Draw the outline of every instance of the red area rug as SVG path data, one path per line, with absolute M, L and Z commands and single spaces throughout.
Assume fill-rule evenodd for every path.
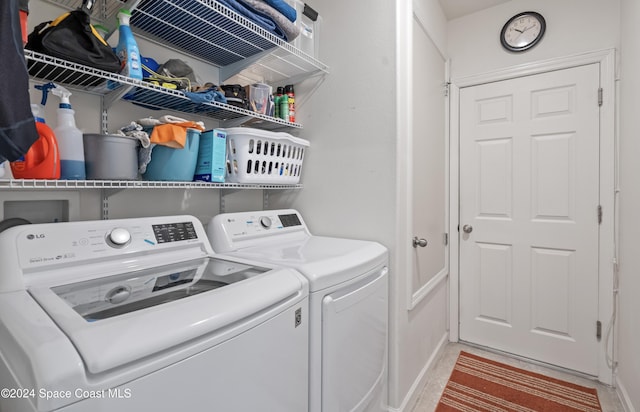
M 490 411 L 495 412 L 503 411 L 524 412 L 564 412 L 577 411 L 602 412 L 596 389 L 585 387 L 517 368 L 461 351 L 435 412 L 461 411 L 466 412 Z

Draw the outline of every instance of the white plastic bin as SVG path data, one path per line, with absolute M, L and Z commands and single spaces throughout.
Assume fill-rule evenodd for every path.
M 297 184 L 300 179 L 305 152 L 310 145 L 308 141 L 283 132 L 275 132 L 243 127 L 222 129 L 227 132 L 227 181 L 237 183 L 264 184 Z
M 297 15 L 296 25 L 300 28 L 301 32 L 299 36 L 291 42 L 292 45 L 312 57 L 318 60 L 320 29 L 322 18 L 320 14 L 318 14 L 315 21 L 304 14 L 305 6 L 305 2 L 302 0 L 285 0 L 292 7 L 296 9 Z M 307 7 L 313 7 L 310 3 Z

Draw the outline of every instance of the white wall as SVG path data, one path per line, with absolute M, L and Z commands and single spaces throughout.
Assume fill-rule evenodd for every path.
M 637 350 L 640 346 L 640 331 L 638 319 L 640 288 L 640 255 L 638 251 L 638 232 L 640 228 L 638 213 L 640 209 L 640 187 L 639 183 L 640 169 L 637 156 L 640 151 L 640 117 L 637 112 L 640 105 L 640 36 L 640 28 L 637 23 L 640 16 L 640 3 L 636 0 L 621 0 L 621 47 L 620 116 L 620 131 L 619 135 L 620 159 L 620 201 L 619 212 L 620 230 L 619 234 L 620 244 L 620 261 L 618 341 L 618 375 L 617 379 L 620 390 L 623 394 L 623 401 L 629 411 L 640 410 L 640 355 Z
M 450 21 L 448 25 L 448 52 L 451 59 L 451 73 L 453 79 L 488 72 L 496 69 L 578 53 L 617 47 L 619 43 L 619 18 L 620 8 L 618 0 L 605 1 L 599 0 L 513 0 L 506 3 Z M 543 39 L 535 48 L 523 53 L 513 54 L 505 51 L 500 44 L 499 35 L 504 23 L 515 14 L 527 10 L 537 11 L 545 17 L 547 29 Z
M 330 73 L 322 79 L 312 79 L 296 86 L 296 107 L 298 121 L 305 126 L 298 134 L 312 143 L 305 155 L 301 179 L 305 189 L 289 193 L 273 194 L 270 198 L 270 208 L 292 206 L 301 210 L 313 233 L 319 234 L 375 240 L 392 247 L 393 227 L 390 220 L 394 214 L 395 150 L 394 37 L 394 11 L 393 2 L 378 1 L 374 8 L 369 1 L 309 0 L 309 4 L 323 16 L 321 31 L 319 59 L 329 66 Z

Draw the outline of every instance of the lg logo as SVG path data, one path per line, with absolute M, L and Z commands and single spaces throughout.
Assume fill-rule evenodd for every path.
M 45 234 L 28 234 L 27 237 L 27 239 L 31 240 L 36 239 L 40 239 L 45 238 Z

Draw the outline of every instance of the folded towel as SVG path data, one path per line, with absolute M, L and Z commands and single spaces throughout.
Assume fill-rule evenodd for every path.
M 252 21 L 259 26 L 270 32 L 276 36 L 285 40 L 287 40 L 286 36 L 272 18 L 264 13 L 259 11 L 236 0 L 216 0 L 216 1 L 239 14 Z
M 183 149 L 186 142 L 186 128 L 172 124 L 161 124 L 154 127 L 150 137 L 151 143 L 158 144 L 178 149 Z
M 150 117 L 146 118 L 144 118 L 137 120 L 137 123 L 145 127 L 153 127 L 156 125 L 163 124 L 160 120 Z
M 285 35 L 285 39 L 288 41 L 294 40 L 300 33 L 300 28 L 290 21 L 288 18 L 266 2 L 262 0 L 238 0 L 240 1 L 248 6 L 265 14 L 271 17 L 276 24 Z
M 184 148 L 186 142 L 187 128 L 193 128 L 204 132 L 204 127 L 201 122 L 183 121 L 183 122 L 159 124 L 154 127 L 150 137 L 150 143 L 162 145 L 178 149 Z M 169 118 L 174 116 L 165 116 Z
M 180 125 L 186 128 L 195 128 L 199 130 L 204 131 L 205 127 L 203 122 L 196 122 L 177 117 L 177 116 L 168 115 L 164 115 L 159 118 L 160 123 L 165 124 L 175 124 Z
M 211 88 L 202 91 L 194 92 L 189 92 L 185 91 L 184 94 L 192 101 L 196 103 L 208 103 L 216 101 L 222 103 L 227 103 L 224 93 L 222 93 L 215 88 Z
M 297 14 L 296 10 L 283 0 L 262 0 L 266 3 L 272 7 L 287 18 L 290 22 L 295 22 L 297 18 Z

